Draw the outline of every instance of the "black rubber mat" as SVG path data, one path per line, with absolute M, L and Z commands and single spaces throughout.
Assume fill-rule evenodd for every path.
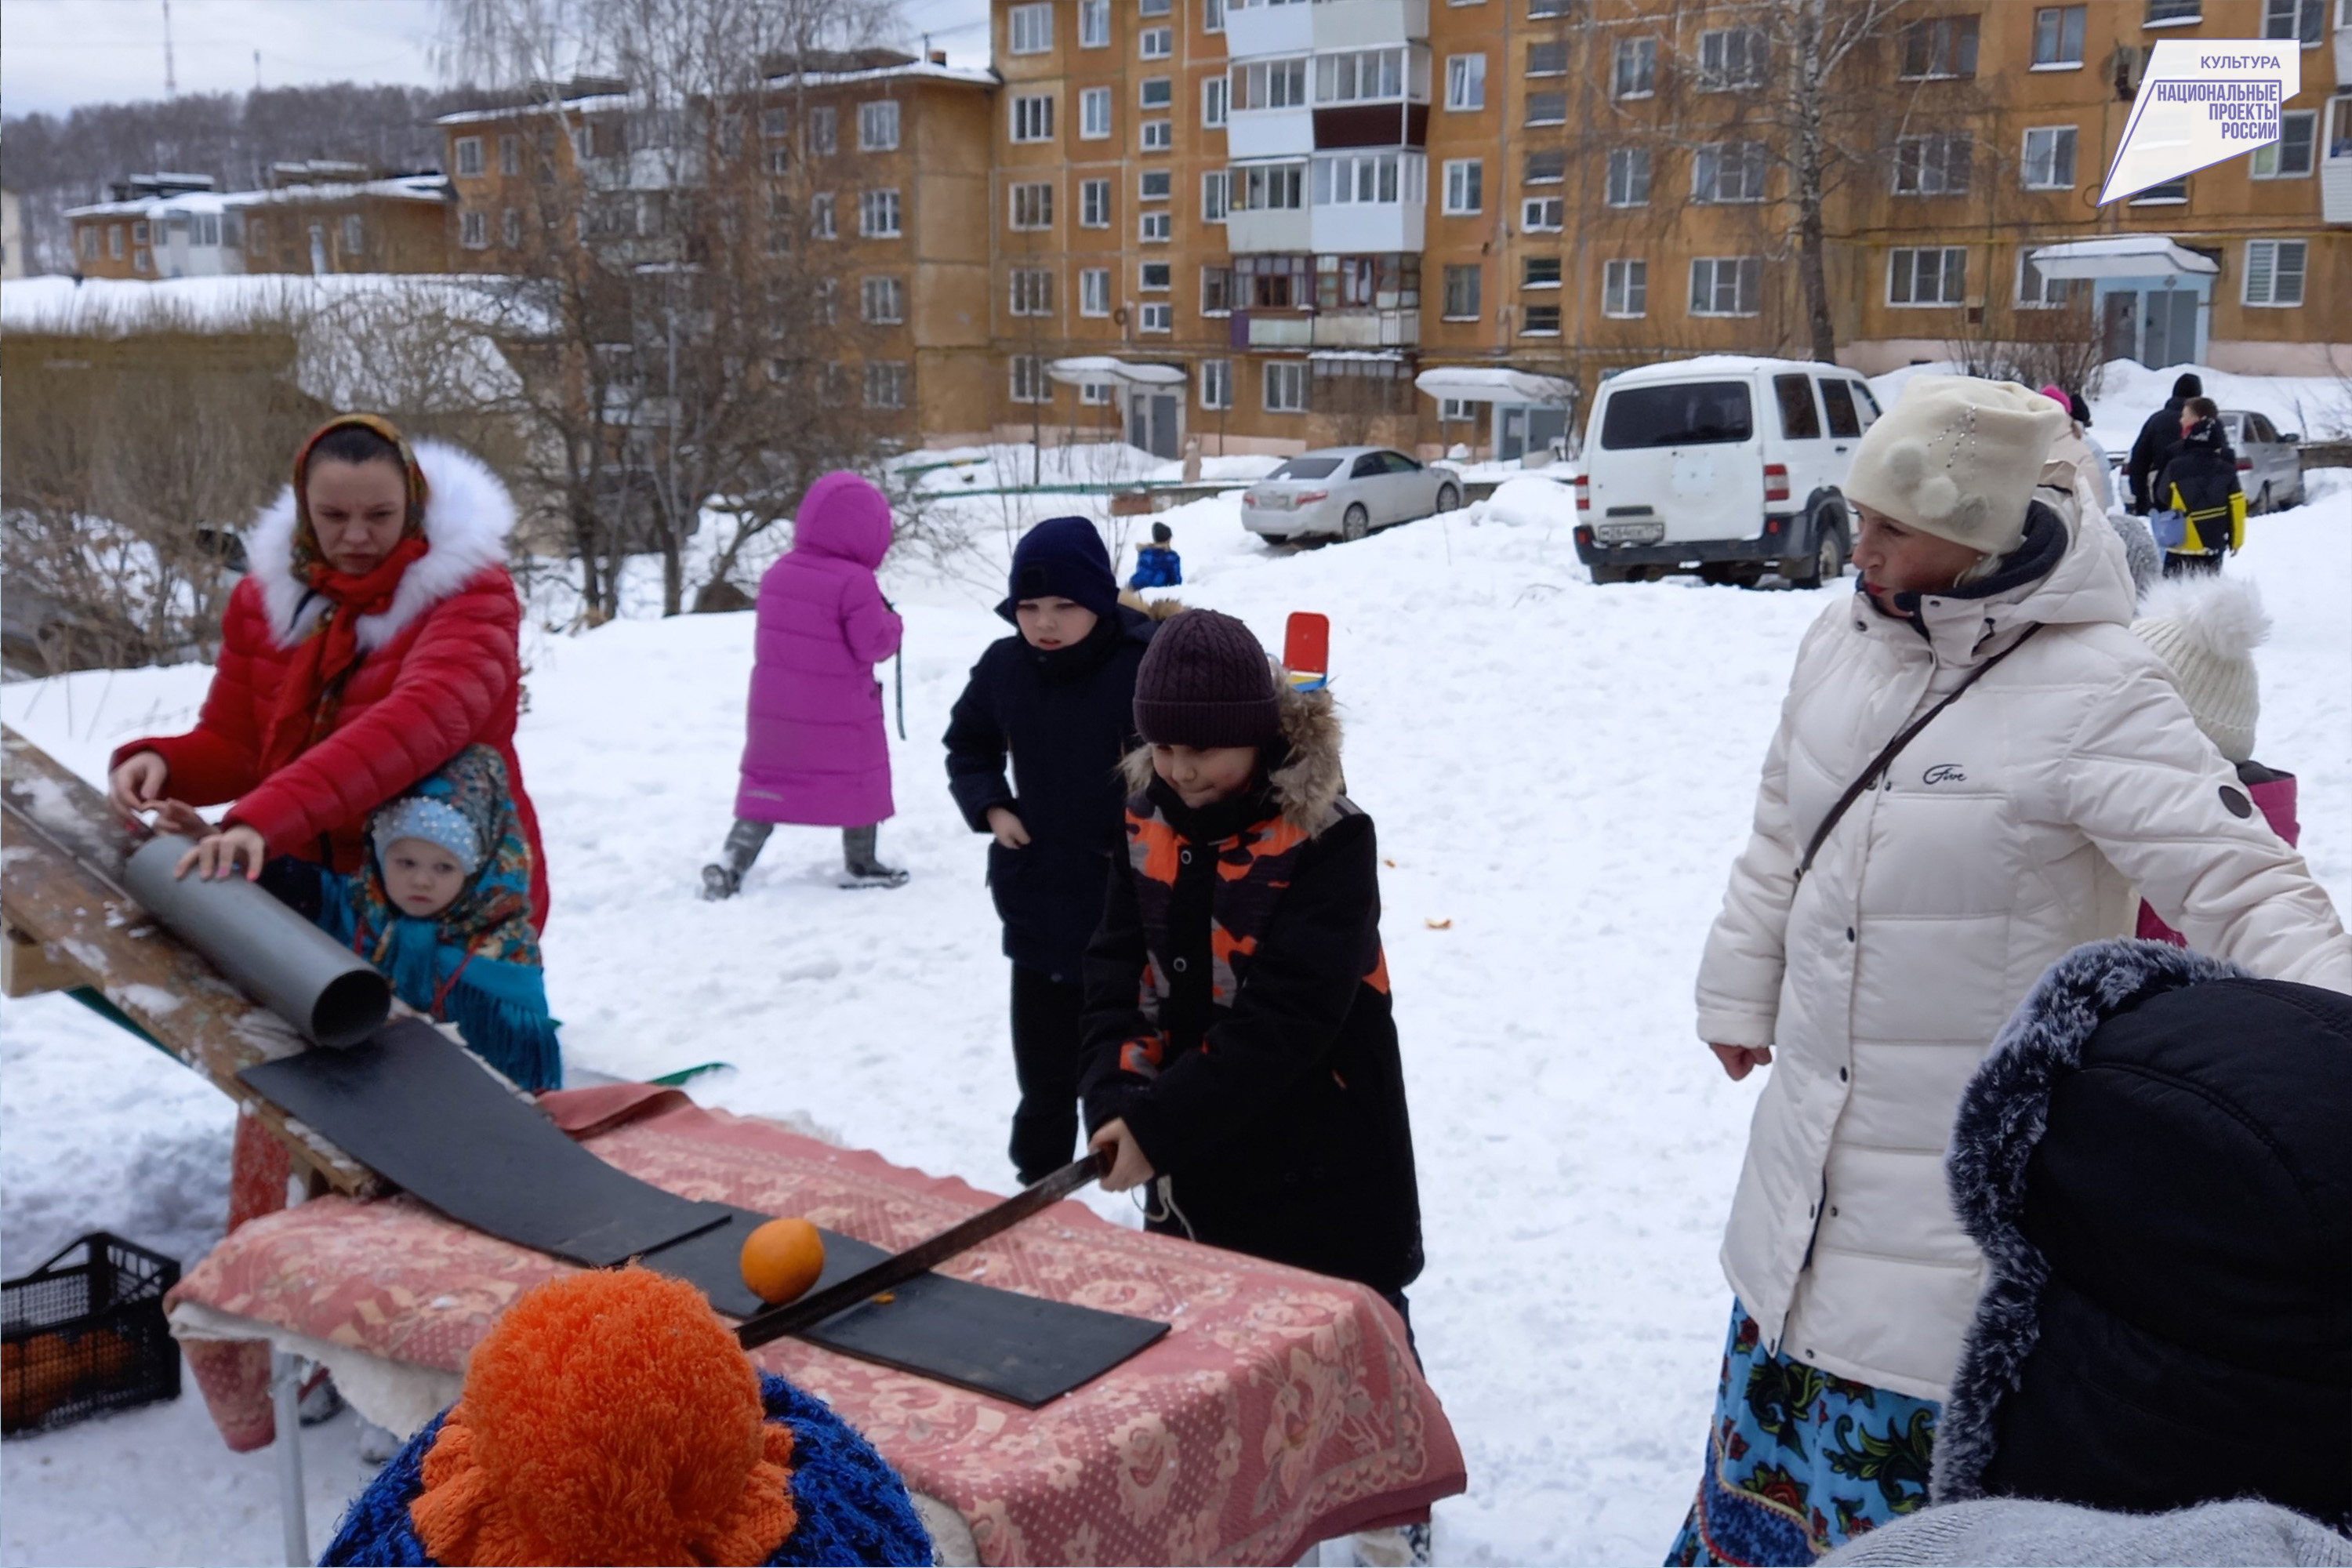
M 763 1306 L 740 1280 L 741 1238 L 769 1216 L 726 1205 L 686 1200 L 630 1176 L 582 1147 L 427 1024 L 403 1018 L 347 1050 L 315 1049 L 243 1070 L 241 1079 L 397 1186 L 467 1226 L 589 1267 L 610 1267 L 639 1256 L 646 1266 L 698 1286 L 720 1313 L 747 1318 Z M 1035 1408 L 1117 1366 L 1168 1332 L 1169 1325 L 927 1274 L 831 1319 L 802 1336 L 833 1350 Z M 826 1230 L 826 1266 L 816 1289 L 881 1261 L 887 1254 L 872 1245 Z

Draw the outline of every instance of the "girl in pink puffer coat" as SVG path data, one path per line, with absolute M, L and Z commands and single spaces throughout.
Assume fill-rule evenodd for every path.
M 716 900 L 733 896 L 777 823 L 843 827 L 847 887 L 897 887 L 907 881 L 907 872 L 883 865 L 875 855 L 877 823 L 894 814 L 880 687 L 872 668 L 898 651 L 903 623 L 881 594 L 875 573 L 892 542 L 891 512 L 886 498 L 871 483 L 850 472 L 834 472 L 813 484 L 797 510 L 793 546 L 763 575 L 757 605 L 757 639 L 735 822 L 719 861 L 703 868 L 704 897 Z

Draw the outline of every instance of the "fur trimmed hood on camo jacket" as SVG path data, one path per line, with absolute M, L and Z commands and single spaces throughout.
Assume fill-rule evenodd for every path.
M 1284 735 L 1241 796 L 1191 810 L 1154 774 L 1148 748 L 1127 757 L 1126 856 L 1114 866 L 1103 923 L 1087 952 L 1081 1089 L 1089 1131 L 1122 1117 L 1165 1184 L 1155 1228 L 1395 1291 L 1418 1276 L 1423 1256 L 1409 1120 L 1379 927 L 1378 853 L 1372 820 L 1344 795 L 1340 725 L 1329 692 L 1298 693 L 1277 679 Z

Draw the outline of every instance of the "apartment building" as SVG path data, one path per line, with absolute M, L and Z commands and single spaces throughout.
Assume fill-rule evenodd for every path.
M 152 279 L 258 273 L 438 272 L 446 267 L 449 183 L 437 174 L 373 177 L 362 165 L 311 162 L 274 165 L 265 188 L 226 193 L 217 191 L 210 175 L 137 174 L 114 185 L 112 201 L 68 210 L 77 269 L 85 277 Z

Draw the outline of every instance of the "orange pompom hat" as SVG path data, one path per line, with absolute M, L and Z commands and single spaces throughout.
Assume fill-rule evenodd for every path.
M 765 1420 L 759 1375 L 731 1333 L 694 1287 L 634 1265 L 617 1271 L 583 1271 L 546 1283 L 517 1301 L 471 1354 L 462 1392 L 423 1463 L 423 1489 L 409 1509 L 415 1531 L 436 1563 L 451 1565 L 553 1563 L 761 1564 L 774 1554 L 797 1524 L 793 1490 L 793 1436 L 788 1426 Z

